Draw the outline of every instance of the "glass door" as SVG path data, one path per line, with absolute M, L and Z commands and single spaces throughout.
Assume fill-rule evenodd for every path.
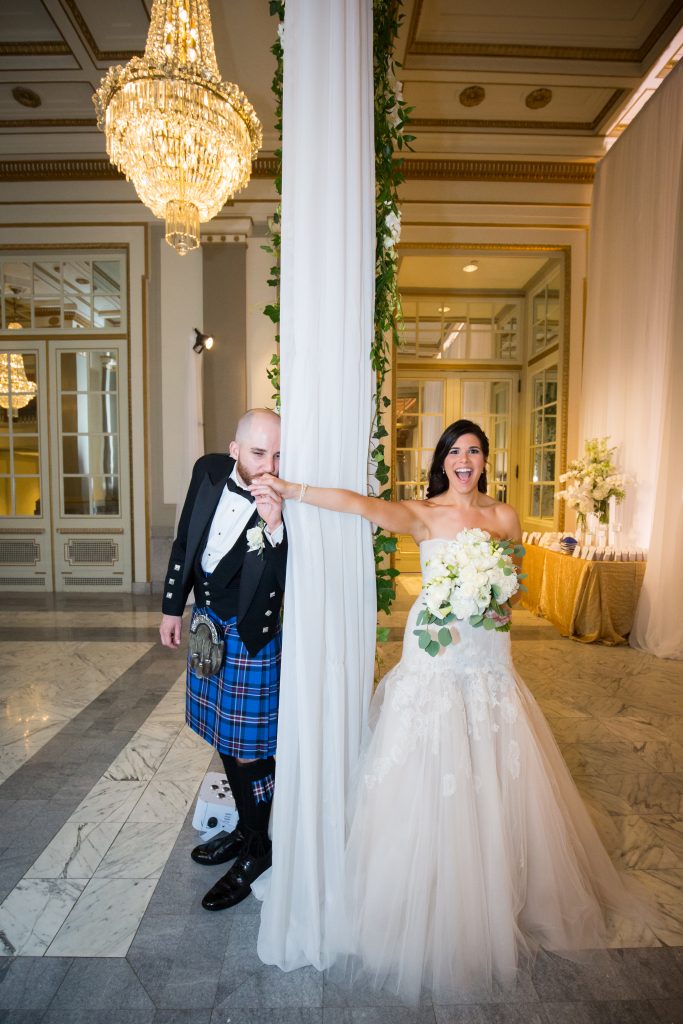
M 44 343 L 17 340 L 0 342 L 0 590 L 18 590 L 26 587 L 48 591 L 53 589 L 48 463 L 45 426 L 47 421 L 47 380 Z
M 53 476 L 52 505 L 55 536 L 55 587 L 59 592 L 111 588 L 131 589 L 131 538 L 128 440 L 126 347 L 124 343 L 111 341 L 82 341 L 59 341 L 51 345 L 51 390 L 53 394 L 51 436 Z
M 438 438 L 449 423 L 461 418 L 472 420 L 480 425 L 489 438 L 488 493 L 501 501 L 514 503 L 516 499 L 516 453 L 513 449 L 513 439 L 516 435 L 518 375 L 514 373 L 466 371 L 421 374 L 406 367 L 403 371 L 399 364 L 395 408 L 395 495 L 398 500 L 425 498 L 431 461 Z M 401 572 L 416 572 L 420 569 L 418 547 L 409 535 L 399 535 L 394 563 Z

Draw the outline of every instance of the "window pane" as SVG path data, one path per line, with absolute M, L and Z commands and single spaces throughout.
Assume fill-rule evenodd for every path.
M 89 487 L 89 477 L 65 477 L 63 481 L 64 491 L 64 515 L 90 515 Z
M 415 452 L 397 450 L 396 455 L 396 477 L 397 481 L 415 481 L 418 479 L 417 474 L 417 453 Z
M 540 517 L 541 506 L 540 499 L 540 486 L 532 486 L 532 490 L 531 513 L 532 517 Z
M 396 442 L 397 448 L 409 448 L 418 446 L 418 417 L 415 415 L 405 415 L 397 417 L 396 426 Z
M 546 379 L 545 388 L 545 403 L 553 403 L 557 401 L 557 380 L 552 378 Z
M 16 477 L 15 482 L 16 504 L 16 515 L 24 516 L 41 515 L 40 498 L 40 477 Z
M 543 437 L 543 442 L 554 442 L 556 439 L 556 416 L 546 416 L 544 420 Z
M 3 432 L 0 436 L 0 474 L 10 474 L 10 458 L 9 435 Z
M 421 404 L 420 411 L 423 413 L 435 413 L 442 414 L 444 403 L 444 386 L 443 382 L 435 381 L 429 381 L 420 384 L 420 394 Z
M 92 515 L 117 515 L 119 512 L 119 483 L 117 477 L 93 477 L 93 496 Z
M 33 435 L 23 434 L 14 438 L 14 474 L 27 475 L 39 474 L 39 462 L 38 435 Z
M 0 515 L 7 516 L 12 515 L 11 498 L 11 480 L 7 477 L 0 477 Z
M 118 442 L 118 437 L 109 435 L 103 436 L 90 436 L 90 473 L 96 475 L 118 475 L 119 471 Z
M 396 494 L 397 500 L 413 500 L 419 497 L 418 489 L 413 484 L 397 484 L 396 489 Z
M 442 416 L 423 416 L 421 419 L 421 442 L 420 447 L 425 448 L 432 452 L 436 446 L 439 438 L 443 432 L 444 425 Z
M 117 395 L 81 394 L 63 394 L 61 398 L 62 418 L 62 429 L 64 433 L 118 433 Z
M 120 262 L 117 260 L 103 259 L 93 261 L 93 280 L 95 293 L 119 294 L 121 290 L 120 273 Z
M 542 377 L 535 377 L 533 383 L 533 406 L 536 408 L 542 406 L 543 402 L 543 396 L 544 392 L 543 385 L 543 378 Z
M 63 452 L 63 472 L 66 474 L 87 474 L 89 471 L 89 447 L 87 435 L 65 436 L 62 440 Z
M 543 473 L 542 480 L 547 481 L 554 481 L 555 477 L 555 450 L 554 449 L 546 449 L 543 451 L 542 470 Z
M 555 511 L 554 488 L 549 486 L 542 487 L 541 512 L 541 517 L 550 519 L 554 518 Z
M 37 262 L 33 264 L 33 293 L 35 297 L 52 299 L 55 303 L 59 303 L 61 296 L 61 266 L 52 262 Z

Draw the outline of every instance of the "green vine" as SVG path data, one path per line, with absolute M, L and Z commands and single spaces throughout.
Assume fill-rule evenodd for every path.
M 276 410 L 280 412 L 280 357 L 279 353 L 280 339 L 279 326 L 280 316 L 281 216 L 281 204 L 279 203 L 269 223 L 270 244 L 261 247 L 274 258 L 267 284 L 275 289 L 276 300 L 264 308 L 264 314 L 276 325 L 277 331 L 275 336 L 276 348 L 266 371 L 273 390 L 272 396 Z M 276 116 L 275 125 L 280 144 L 275 153 L 277 168 L 274 184 L 279 197 L 282 193 L 282 117 L 283 95 L 283 48 L 279 29 L 277 38 L 271 49 L 276 61 L 276 67 L 271 86 L 276 102 Z M 280 27 L 284 25 L 285 0 L 269 0 L 269 13 L 278 17 Z
M 395 43 L 403 18 L 401 11 L 402 0 L 373 0 L 373 51 L 376 223 L 375 292 L 374 332 L 370 355 L 371 366 L 376 378 L 370 448 L 370 460 L 377 487 L 376 496 L 387 500 L 391 498 L 390 473 L 385 440 L 390 435 L 383 422 L 391 403 L 384 390 L 391 363 L 392 346 L 397 346 L 401 313 L 397 276 L 398 263 L 396 246 L 400 233 L 398 188 L 405 178 L 402 171 L 403 159 L 395 153 L 409 148 L 414 136 L 405 133 L 411 110 L 403 100 L 395 71 L 400 66 L 393 58 Z M 388 614 L 396 595 L 395 582 L 398 571 L 387 566 L 387 556 L 396 549 L 397 539 L 378 528 L 373 538 L 378 610 Z M 277 290 L 277 301 L 265 307 L 264 312 L 279 328 L 280 307 L 279 300 L 281 240 L 281 210 L 279 204 L 270 224 L 270 245 L 262 247 L 274 257 L 268 283 Z M 281 145 L 275 152 L 278 164 L 275 186 L 281 196 L 282 154 L 283 49 L 279 34 L 271 50 L 276 59 L 276 69 L 271 87 L 276 101 L 276 126 Z M 273 387 L 276 409 L 280 408 L 279 332 L 276 336 L 277 351 L 272 357 L 267 373 Z M 278 17 L 281 26 L 284 22 L 285 0 L 269 0 L 270 14 Z M 388 639 L 388 628 L 378 628 L 378 641 Z
M 402 0 L 373 0 L 373 53 L 376 221 L 375 297 L 374 334 L 370 358 L 376 376 L 370 456 L 379 497 L 390 501 L 392 494 L 389 483 L 390 469 L 387 459 L 385 439 L 390 435 L 383 422 L 391 403 L 384 391 L 387 375 L 390 369 L 392 348 L 398 345 L 401 310 L 398 288 L 398 259 L 396 246 L 400 235 L 399 186 L 404 180 L 402 157 L 395 154 L 409 147 L 415 137 L 406 133 L 411 108 L 406 107 L 396 75 L 397 62 L 393 58 L 396 39 L 403 19 Z M 396 550 L 397 539 L 378 528 L 373 541 L 377 588 L 377 610 L 388 613 L 396 596 L 395 581 L 398 571 L 387 566 L 387 556 Z M 378 628 L 378 640 L 388 640 L 389 628 Z

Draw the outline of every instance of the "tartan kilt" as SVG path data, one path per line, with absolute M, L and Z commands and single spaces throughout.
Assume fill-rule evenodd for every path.
M 281 628 L 256 656 L 250 656 L 237 631 L 236 617 L 223 621 L 208 608 L 196 606 L 192 611 L 208 615 L 217 625 L 225 640 L 225 657 L 219 673 L 208 678 L 199 678 L 190 666 L 188 657 L 186 699 L 186 721 L 190 728 L 223 754 L 248 759 L 266 758 L 275 754 L 276 748 L 281 650 Z

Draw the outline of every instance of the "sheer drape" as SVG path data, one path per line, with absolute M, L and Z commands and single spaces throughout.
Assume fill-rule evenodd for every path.
M 283 189 L 281 313 L 282 477 L 317 484 L 365 490 L 371 413 L 370 347 L 372 332 L 374 267 L 374 179 L 371 0 L 287 0 L 284 34 Z M 273 868 L 266 882 L 258 947 L 261 959 L 287 970 L 307 964 L 323 968 L 331 958 L 330 923 L 335 901 L 342 891 L 346 793 L 349 771 L 357 757 L 372 677 L 376 609 L 370 527 L 362 520 L 291 503 L 286 512 L 290 549 L 287 580 L 275 799 L 273 811 Z
M 681 456 L 681 333 L 683 258 L 683 66 L 677 67 L 599 165 L 594 190 L 588 284 L 588 300 L 582 393 L 584 438 L 607 435 L 618 445 L 621 467 L 634 478 L 623 512 L 624 544 L 649 548 L 649 561 L 630 643 L 663 657 L 683 657 L 683 621 L 676 596 L 683 564 L 683 460 Z

